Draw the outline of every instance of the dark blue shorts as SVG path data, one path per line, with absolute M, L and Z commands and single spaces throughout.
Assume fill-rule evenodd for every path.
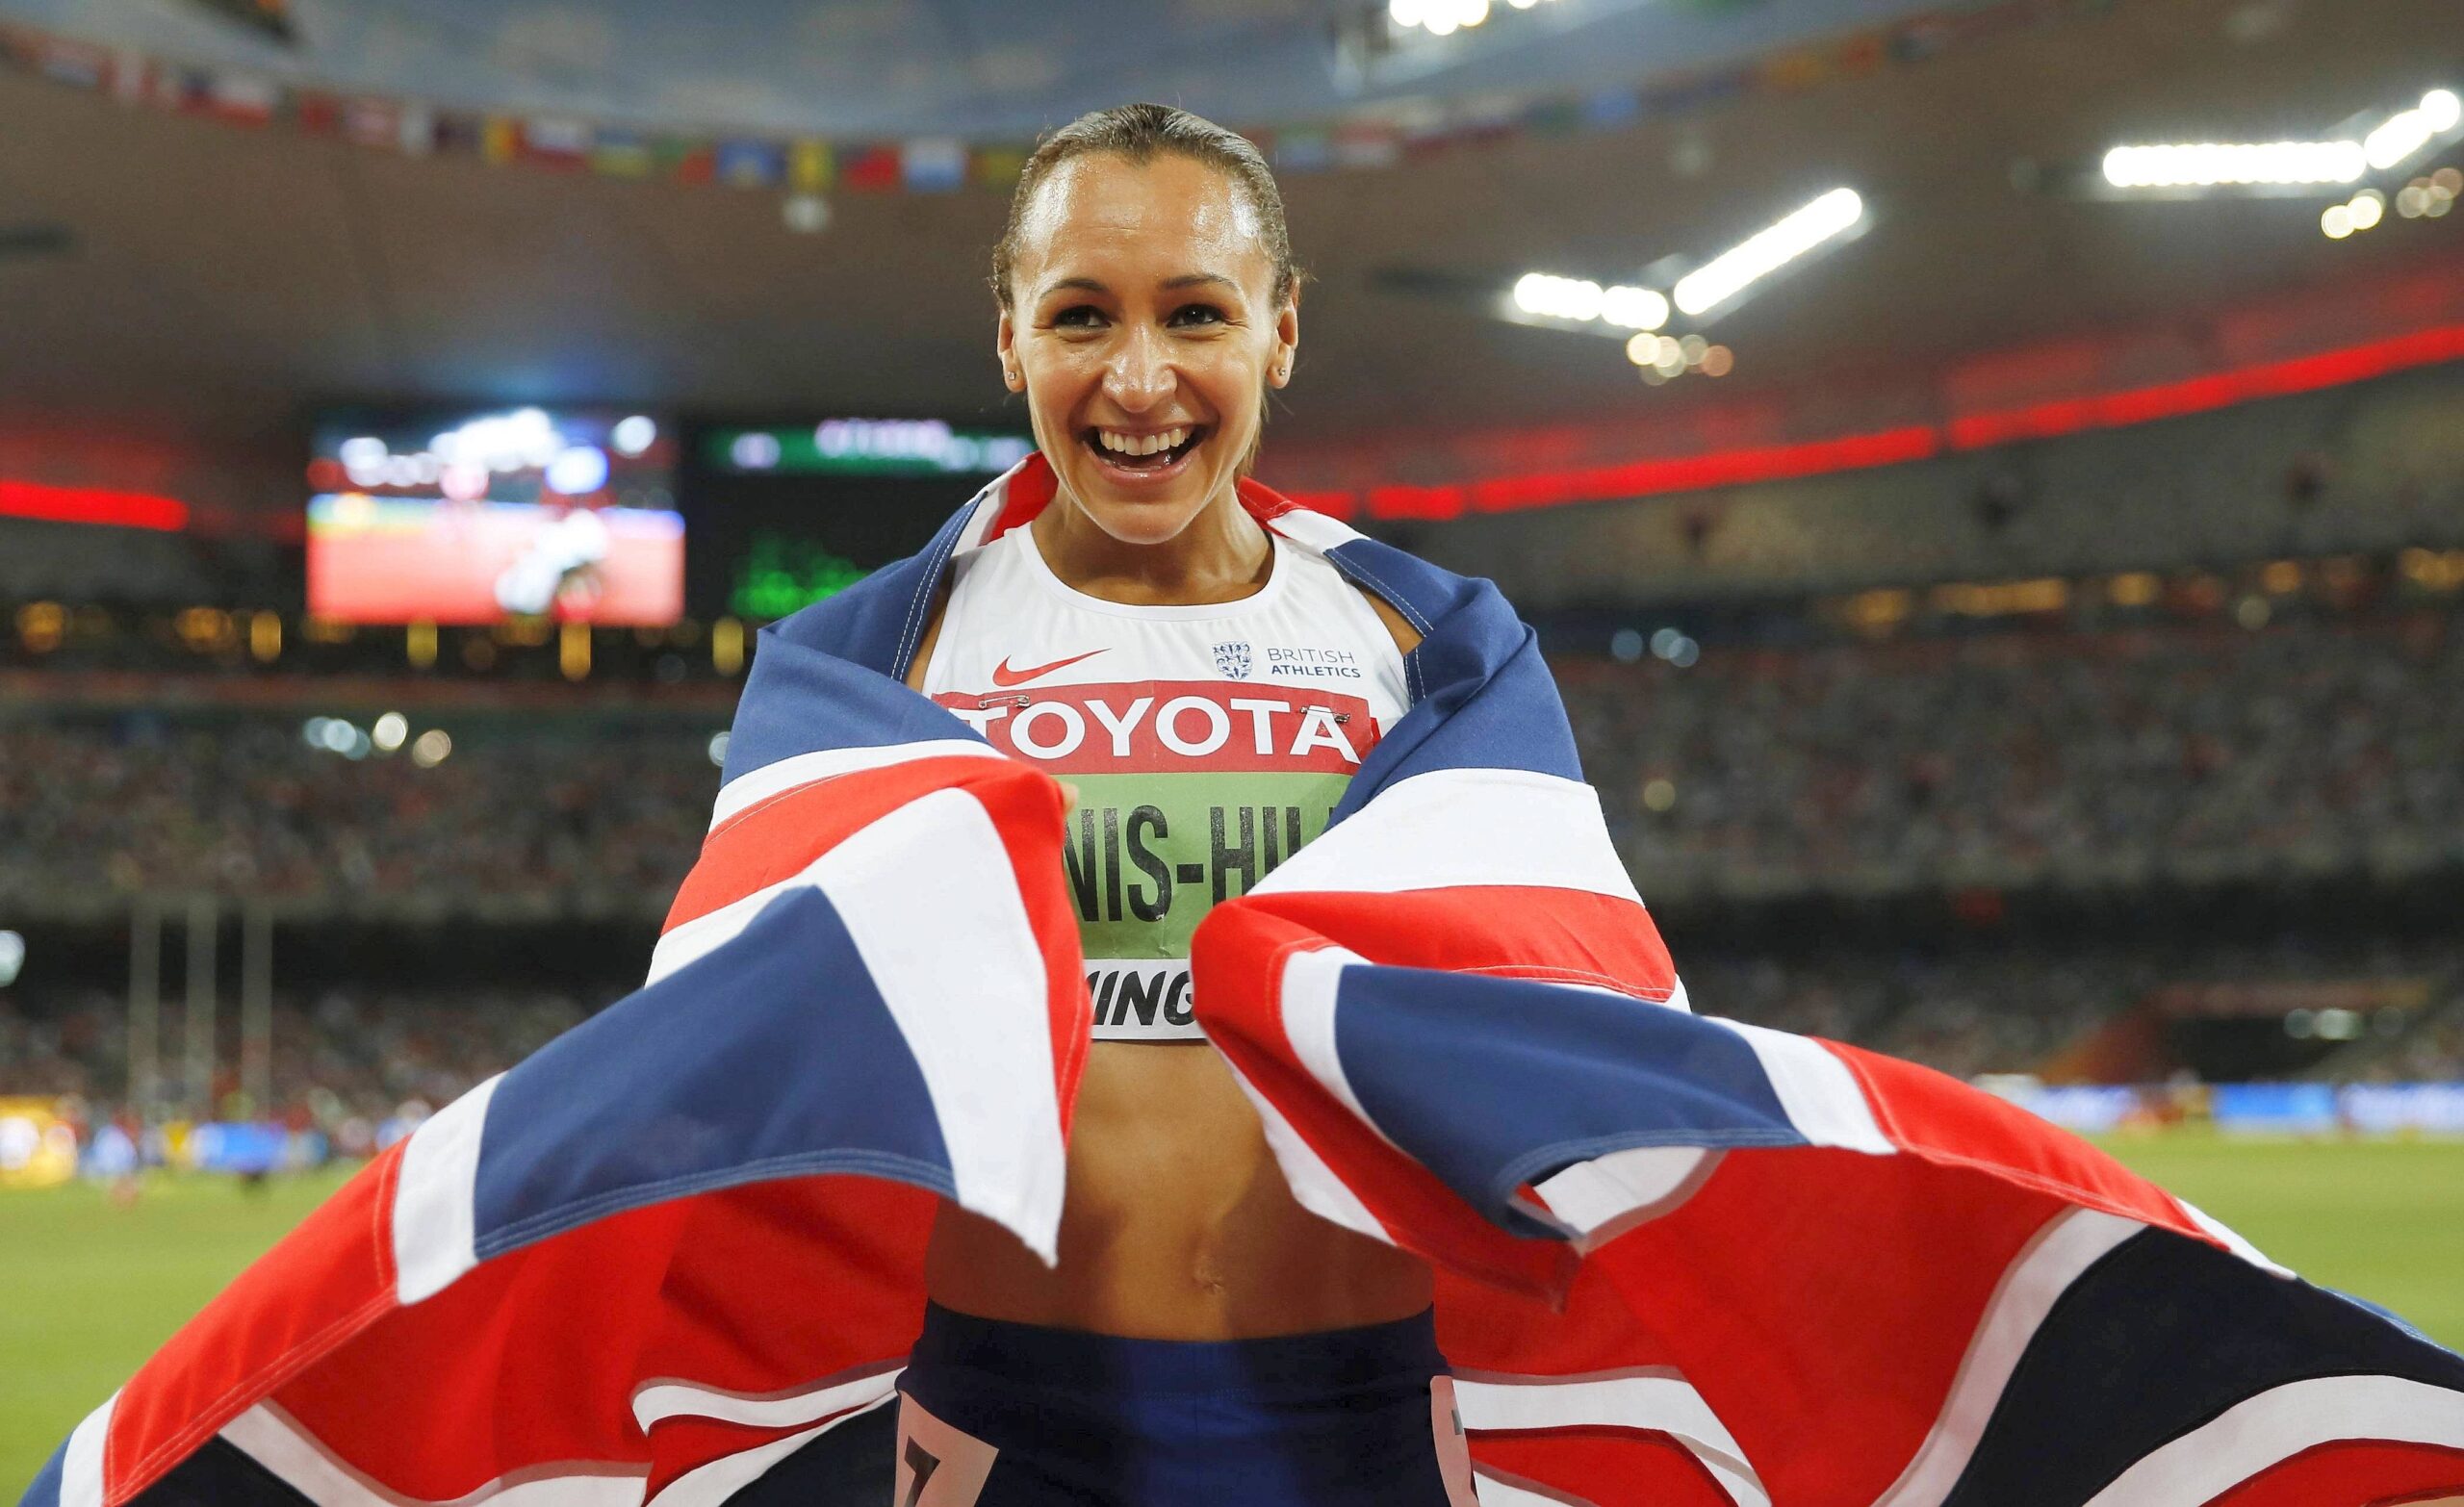
M 901 1380 L 897 1507 L 1441 1507 L 1470 1500 L 1468 1459 L 1447 1397 L 1432 1401 L 1432 1379 L 1448 1372 L 1427 1314 L 1392 1323 L 1307 1335 L 1221 1342 L 1137 1340 L 978 1318 L 933 1306 Z

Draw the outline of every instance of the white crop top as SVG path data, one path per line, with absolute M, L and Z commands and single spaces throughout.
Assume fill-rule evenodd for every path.
M 1320 553 L 1275 535 L 1270 579 L 1254 596 L 1226 603 L 1147 606 L 1107 601 L 1070 589 L 1046 565 L 1029 528 L 1022 525 L 960 557 L 922 689 L 1008 754 L 1031 760 L 1078 787 L 1064 848 L 1066 879 L 1078 915 L 1098 1039 L 1198 1040 L 1190 993 L 1189 940 L 1198 921 L 1217 901 L 1245 892 L 1322 830 L 1362 759 L 1409 705 L 1402 659 L 1391 633 L 1365 597 Z

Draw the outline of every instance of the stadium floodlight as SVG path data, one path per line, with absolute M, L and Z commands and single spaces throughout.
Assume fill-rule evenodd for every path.
M 1525 315 L 1573 323 L 1599 323 L 1616 330 L 1656 330 L 1668 320 L 1671 310 L 1667 296 L 1650 288 L 1622 284 L 1604 287 L 1593 281 L 1530 271 L 1518 279 L 1510 292 L 1514 308 Z
M 1863 201 L 1854 190 L 1840 187 L 1825 194 L 1680 279 L 1674 289 L 1676 308 L 1697 318 L 1735 297 L 1745 288 L 1858 226 L 1864 215 Z
M 2426 92 L 2416 106 L 2397 112 L 2360 139 L 2130 145 L 2112 148 L 2103 159 L 2103 175 L 2110 186 L 2120 189 L 2165 189 L 2351 184 L 2371 171 L 2385 171 L 2410 159 L 2464 122 L 2464 101 L 2452 90 L 2438 89 Z
M 2113 187 L 2128 189 L 2352 183 L 2361 177 L 2370 166 L 2362 144 L 2351 140 L 2286 141 L 2259 143 L 2199 143 L 2123 146 L 2109 150 L 2103 161 L 2104 177 Z
M 1527 314 L 1585 323 L 1601 316 L 1605 292 L 1596 282 L 1534 272 L 1525 274 L 1514 284 L 1513 295 L 1516 306 Z
M 1620 285 L 1604 290 L 1600 318 L 1603 322 L 1621 328 L 1635 330 L 1658 330 L 1670 317 L 1670 303 L 1666 296 L 1651 289 Z
M 1388 0 L 1387 13 L 1391 23 L 1399 30 L 1421 29 L 1436 37 L 1446 37 L 1457 31 L 1478 27 L 1488 19 L 1491 13 L 1491 0 Z M 1530 10 L 1544 0 L 1506 0 L 1517 11 Z
M 2418 106 L 2395 114 L 2364 139 L 2362 145 L 2371 167 L 2379 170 L 2391 168 L 2418 154 L 2439 136 L 2453 129 L 2464 116 L 2464 103 L 2451 91 L 2437 89 L 2425 95 Z

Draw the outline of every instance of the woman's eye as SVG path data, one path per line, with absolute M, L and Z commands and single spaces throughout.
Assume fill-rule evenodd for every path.
M 1062 310 L 1052 318 L 1051 323 L 1057 328 L 1091 328 L 1102 320 L 1101 312 L 1091 305 L 1077 305 Z
M 1174 312 L 1169 322 L 1176 324 L 1220 322 L 1222 319 L 1221 311 L 1210 305 L 1192 303 Z

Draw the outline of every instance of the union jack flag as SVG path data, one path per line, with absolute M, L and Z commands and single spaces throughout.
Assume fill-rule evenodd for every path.
M 2052 1126 L 1945 1076 L 1837 1044 L 1697 1015 L 1603 824 L 1535 640 L 1497 595 L 1245 484 L 1252 515 L 1393 603 L 1424 636 L 1405 664 L 1414 704 L 1365 761 L 1325 834 L 1201 924 L 1194 957 L 1200 1020 L 1249 1093 L 1296 1196 L 1325 1218 L 1427 1256 L 1439 1273 L 1438 1332 L 1485 1507 L 2176 1507 L 2363 1503 L 2464 1488 L 2464 1363 L 2380 1312 L 2292 1277 L 2210 1218 Z M 24 1498 L 30 1507 L 258 1503 L 686 1507 L 792 1494 L 802 1502 L 886 1499 L 885 1405 L 923 1311 L 922 1250 L 938 1198 L 1000 1221 L 1049 1261 L 1063 1195 L 1063 1138 L 1090 1029 L 1053 784 L 902 683 L 950 558 L 1025 522 L 1053 496 L 1050 472 L 1033 457 L 957 515 L 923 553 L 768 631 L 739 713 L 712 830 L 656 949 L 648 985 L 440 1113 L 362 1173 L 197 1317 L 71 1436 Z

